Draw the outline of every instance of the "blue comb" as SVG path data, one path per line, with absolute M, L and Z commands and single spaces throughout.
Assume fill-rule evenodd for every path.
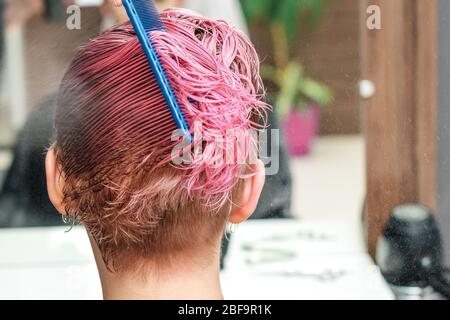
M 146 55 L 154 75 L 166 101 L 172 114 L 174 120 L 179 129 L 188 141 L 192 141 L 192 137 L 189 131 L 189 128 L 167 76 L 151 41 L 150 32 L 156 30 L 166 31 L 165 26 L 152 0 L 122 0 L 124 8 L 125 8 L 143 49 Z

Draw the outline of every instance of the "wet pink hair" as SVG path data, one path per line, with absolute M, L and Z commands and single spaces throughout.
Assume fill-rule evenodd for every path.
M 170 9 L 160 14 L 168 32 L 153 31 L 151 37 L 193 134 L 194 123 L 201 123 L 202 133 L 208 139 L 202 143 L 204 152 L 200 160 L 176 166 L 171 162 L 171 150 L 178 141 L 171 141 L 172 132 L 177 129 L 131 25 L 127 23 L 112 28 L 79 50 L 61 85 L 55 122 L 56 130 L 55 150 L 66 180 L 64 193 L 67 214 L 84 224 L 97 241 L 106 261 L 121 249 L 132 249 L 145 258 L 150 252 L 184 248 L 189 242 L 181 236 L 180 229 L 188 224 L 198 231 L 203 228 L 197 223 L 210 225 L 203 219 L 211 214 L 213 206 L 218 209 L 229 208 L 233 192 L 246 170 L 246 163 L 211 161 L 219 156 L 225 158 L 229 147 L 238 150 L 240 159 L 247 159 L 257 146 L 257 138 L 251 131 L 262 127 L 268 107 L 262 100 L 263 89 L 259 73 L 259 62 L 257 54 L 247 37 L 224 22 L 208 19 L 186 10 Z M 222 228 L 225 220 L 221 219 L 212 229 Z M 238 135 L 229 135 L 230 130 L 238 130 Z

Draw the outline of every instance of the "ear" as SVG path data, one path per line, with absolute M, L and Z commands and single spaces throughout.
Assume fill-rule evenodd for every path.
M 241 182 L 240 191 L 238 195 L 236 195 L 236 199 L 233 199 L 233 205 L 230 216 L 229 222 L 236 224 L 240 223 L 248 219 L 255 210 L 257 205 L 264 185 L 265 179 L 265 167 L 262 161 L 258 159 L 255 164 L 250 165 L 250 170 L 256 174 L 246 179 Z
M 46 157 L 45 165 L 46 171 L 46 181 L 48 194 L 49 198 L 53 205 L 60 214 L 65 214 L 65 210 L 63 205 L 63 201 L 64 197 L 62 192 L 64 185 L 64 181 L 62 173 L 58 166 L 56 159 L 56 153 L 53 147 L 48 150 Z

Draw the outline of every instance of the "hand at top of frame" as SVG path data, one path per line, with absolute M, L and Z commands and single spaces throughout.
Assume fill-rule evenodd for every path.
M 168 6 L 178 6 L 178 7 L 182 6 L 183 2 L 182 0 L 174 0 L 170 1 L 164 0 L 156 0 L 155 2 L 158 4 L 160 4 Z M 122 0 L 109 0 L 110 3 L 117 7 L 122 6 Z
M 35 15 L 43 11 L 44 7 L 43 0 L 6 0 L 5 3 L 5 10 L 4 14 L 5 24 L 7 26 L 22 24 Z
M 115 6 L 117 6 L 117 7 L 122 5 L 122 0 L 109 0 L 109 2 Z

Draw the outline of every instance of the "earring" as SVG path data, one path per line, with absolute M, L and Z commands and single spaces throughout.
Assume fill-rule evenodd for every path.
M 229 223 L 228 226 L 228 233 L 230 234 L 234 234 L 236 232 L 238 225 L 239 224 Z
M 62 220 L 64 224 L 68 224 L 71 223 L 71 219 L 69 215 L 65 214 L 62 215 Z

